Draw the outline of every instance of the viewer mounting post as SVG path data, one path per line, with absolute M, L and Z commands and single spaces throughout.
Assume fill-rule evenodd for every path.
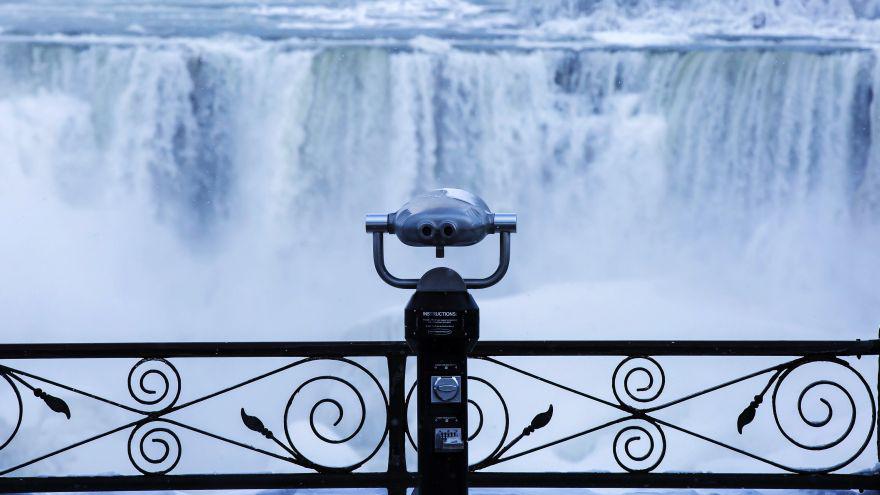
M 467 493 L 468 454 L 467 443 L 468 408 L 467 387 L 467 356 L 479 339 L 479 308 L 468 290 L 490 287 L 502 279 L 508 269 L 510 253 L 510 234 L 516 232 L 516 215 L 491 212 L 485 202 L 468 192 L 455 189 L 440 189 L 418 196 L 394 213 L 366 216 L 366 230 L 373 235 L 373 256 L 376 269 L 382 280 L 395 287 L 416 290 L 405 309 L 405 333 L 407 342 L 417 357 L 417 396 L 418 494 L 423 495 L 463 495 Z M 402 279 L 391 275 L 384 264 L 383 237 L 384 233 L 395 234 L 406 245 L 434 247 L 438 258 L 443 257 L 446 246 L 468 246 L 478 243 L 489 234 L 500 233 L 499 265 L 493 274 L 483 279 L 464 279 L 451 268 L 441 267 L 430 270 L 419 279 Z

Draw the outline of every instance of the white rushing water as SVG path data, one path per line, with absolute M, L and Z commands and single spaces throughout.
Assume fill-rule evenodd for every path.
M 767 45 L 618 49 L 490 48 L 418 38 L 409 43 L 369 47 L 236 40 L 179 40 L 101 43 L 11 41 L 0 45 L 0 173 L 2 294 L 0 308 L 7 340 L 322 338 L 342 334 L 383 308 L 401 307 L 405 295 L 383 286 L 371 269 L 369 239 L 362 231 L 362 214 L 394 210 L 414 193 L 441 185 L 473 189 L 497 209 L 521 212 L 510 279 L 483 296 L 523 293 L 538 297 L 528 312 L 544 320 L 539 329 L 510 327 L 502 316 L 524 305 L 486 313 L 486 335 L 600 336 L 612 334 L 730 337 L 732 331 L 771 336 L 870 336 L 877 322 L 878 295 L 873 285 L 880 268 L 880 167 L 878 93 L 880 73 L 873 48 Z M 491 270 L 495 247 L 487 245 L 474 257 L 453 249 L 449 260 L 471 273 Z M 413 274 L 432 261 L 428 252 L 393 249 L 390 256 L 396 272 Z M 541 285 L 568 283 L 571 290 L 549 289 L 555 302 L 537 296 Z M 566 312 L 590 310 L 586 320 Z

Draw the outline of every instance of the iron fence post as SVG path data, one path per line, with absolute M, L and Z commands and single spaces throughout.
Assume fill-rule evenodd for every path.
M 397 476 L 405 477 L 407 473 L 405 445 L 406 403 L 405 377 L 406 365 L 406 353 L 400 351 L 389 354 L 387 359 L 389 387 L 389 403 L 388 418 L 389 438 L 388 465 L 387 472 L 393 477 Z M 406 487 L 397 486 L 388 486 L 388 495 L 402 495 L 406 494 Z

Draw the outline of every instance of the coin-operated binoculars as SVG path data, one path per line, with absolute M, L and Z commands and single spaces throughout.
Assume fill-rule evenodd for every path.
M 510 251 L 510 234 L 516 232 L 516 214 L 491 212 L 485 202 L 471 193 L 456 189 L 440 189 L 417 196 L 396 212 L 388 214 L 371 214 L 366 216 L 366 232 L 373 234 L 373 255 L 375 267 L 381 279 L 393 287 L 416 290 L 405 309 L 405 332 L 407 342 L 417 355 L 418 465 L 420 495 L 463 495 L 467 493 L 467 481 L 464 475 L 468 470 L 467 441 L 467 354 L 479 338 L 479 308 L 467 289 L 487 288 L 499 282 L 508 270 Z M 390 274 L 384 263 L 383 237 L 385 233 L 394 234 L 405 244 L 412 246 L 434 247 L 438 258 L 444 257 L 444 248 L 475 245 L 490 234 L 500 234 L 500 253 L 498 267 L 489 277 L 476 279 L 463 278 L 455 271 L 446 267 L 432 268 L 419 279 L 401 279 Z

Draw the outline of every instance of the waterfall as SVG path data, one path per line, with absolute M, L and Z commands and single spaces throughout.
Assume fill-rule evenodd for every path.
M 394 210 L 416 192 L 442 186 L 472 189 L 498 210 L 521 212 L 510 280 L 485 295 L 508 296 L 548 284 L 577 284 L 642 277 L 690 277 L 776 304 L 796 322 L 814 322 L 817 331 L 862 336 L 876 326 L 876 274 L 880 272 L 880 72 L 876 51 L 870 48 L 780 44 L 643 47 L 490 47 L 464 43 L 312 44 L 246 39 L 181 39 L 97 42 L 21 39 L 0 43 L 0 300 L 0 314 L 12 340 L 110 338 L 128 331 L 140 340 L 172 334 L 180 338 L 325 338 L 375 317 L 375 307 L 400 307 L 402 294 L 382 286 L 373 272 L 361 215 Z M 450 249 L 450 261 L 468 273 L 491 271 L 495 247 L 486 245 L 472 255 Z M 428 251 L 411 253 L 391 245 L 392 270 L 411 276 L 432 262 Z
M 736 35 L 803 35 L 816 36 L 820 34 L 855 35 L 876 38 L 875 20 L 880 19 L 880 3 L 875 0 L 679 0 L 552 0 L 541 2 L 518 0 L 513 3 L 512 10 L 522 24 L 549 28 L 546 32 L 564 32 L 568 34 L 603 31 L 647 32 Z

